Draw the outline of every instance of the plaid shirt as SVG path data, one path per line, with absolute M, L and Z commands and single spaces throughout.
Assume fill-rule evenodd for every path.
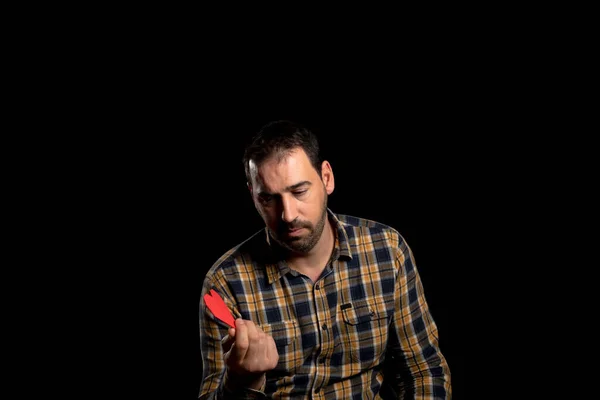
M 200 311 L 200 338 L 203 363 L 203 377 L 199 395 L 200 399 L 375 399 L 400 398 L 423 399 L 451 399 L 450 372 L 445 359 L 439 350 L 437 328 L 430 314 L 411 250 L 400 234 L 391 227 L 373 221 L 333 213 L 328 208 L 328 214 L 336 232 L 335 249 L 327 266 L 316 282 L 290 268 L 284 260 L 281 250 L 270 242 L 265 228 L 222 256 L 206 274 L 201 297 L 212 288 L 220 294 L 235 317 L 251 320 L 273 336 L 279 355 L 278 366 L 266 374 L 266 381 L 260 391 L 241 388 L 227 377 L 221 342 L 227 334 L 228 327 L 216 319 L 201 300 Z

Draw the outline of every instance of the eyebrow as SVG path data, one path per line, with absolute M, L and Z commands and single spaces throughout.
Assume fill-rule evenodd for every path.
M 307 181 L 303 181 L 290 186 L 289 186 L 284 189 L 284 192 L 289 192 L 299 188 L 303 186 L 311 186 L 313 182 Z M 257 194 L 260 196 L 272 196 L 276 194 L 274 193 L 270 193 L 265 191 L 261 191 Z

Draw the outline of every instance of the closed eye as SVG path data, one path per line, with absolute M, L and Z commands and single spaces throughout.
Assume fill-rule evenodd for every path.
M 260 195 L 259 198 L 260 202 L 263 203 L 268 203 L 272 201 L 273 200 L 273 196 L 269 195 Z

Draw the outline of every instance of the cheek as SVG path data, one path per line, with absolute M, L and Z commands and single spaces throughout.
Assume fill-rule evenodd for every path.
M 261 216 L 266 224 L 271 227 L 277 225 L 277 216 L 275 210 L 272 208 L 267 208 L 263 207 L 260 203 L 255 202 L 255 206 L 258 212 Z

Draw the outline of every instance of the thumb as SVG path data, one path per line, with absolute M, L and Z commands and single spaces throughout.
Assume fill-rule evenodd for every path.
M 235 328 L 229 328 L 228 335 L 223 338 L 222 341 L 222 345 L 224 353 L 228 352 L 235 341 L 235 335 L 236 331 Z

